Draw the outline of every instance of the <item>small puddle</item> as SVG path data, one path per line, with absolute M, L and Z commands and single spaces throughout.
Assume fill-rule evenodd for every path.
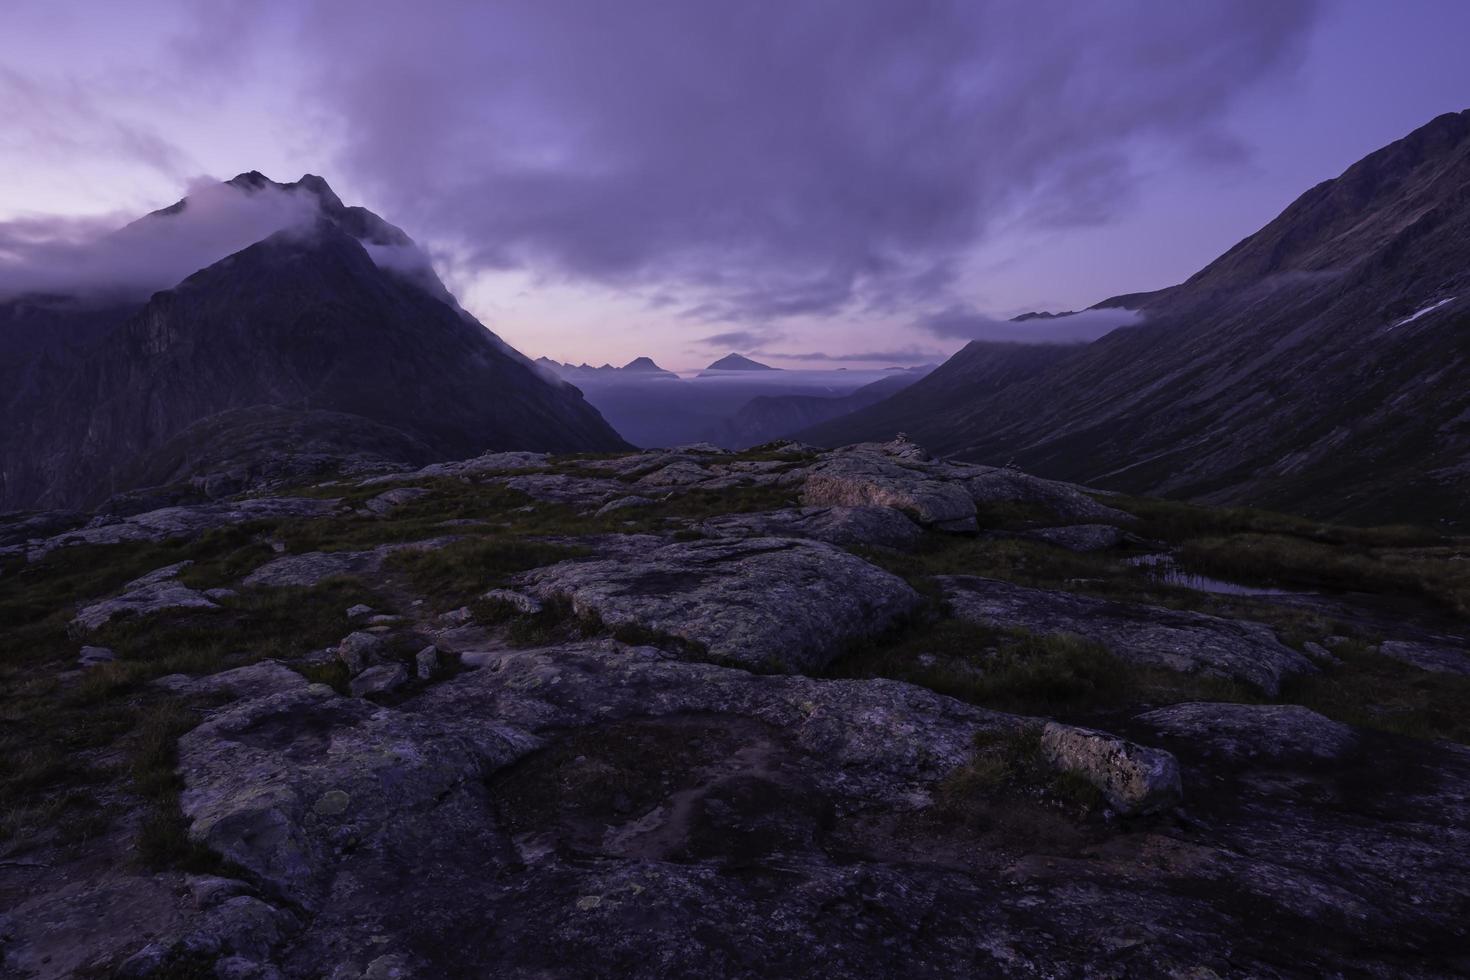
M 1245 585 L 1182 570 L 1177 565 L 1173 557 L 1167 554 L 1150 554 L 1127 559 L 1127 564 L 1146 568 L 1150 577 L 1163 584 L 1209 593 L 1245 596 L 1300 595 L 1309 593 L 1270 587 Z

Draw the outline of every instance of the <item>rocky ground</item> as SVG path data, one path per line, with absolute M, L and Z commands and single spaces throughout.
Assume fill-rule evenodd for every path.
M 1470 544 L 1407 528 L 1357 529 L 1101 494 L 1005 469 L 937 461 L 903 440 L 822 453 L 789 443 L 733 455 L 705 446 L 609 457 L 509 454 L 136 513 L 13 515 L 0 520 L 0 684 L 0 974 L 19 977 L 798 976 L 1451 976 L 1470 970 Z

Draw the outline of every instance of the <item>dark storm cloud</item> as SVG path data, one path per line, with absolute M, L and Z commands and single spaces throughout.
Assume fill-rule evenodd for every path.
M 1142 155 L 1228 158 L 1242 153 L 1223 120 L 1240 93 L 1295 64 L 1317 13 L 1315 0 L 1194 0 L 1186 5 L 1124 0 L 1101 4 L 959 0 L 751 0 L 747 2 L 512 0 L 497 4 L 377 5 L 318 0 L 299 27 L 316 69 L 307 95 L 328 110 L 346 141 L 341 164 L 383 210 L 424 236 L 452 242 L 474 268 L 524 268 L 580 280 L 674 291 L 698 317 L 756 319 L 943 301 L 962 254 L 1001 220 L 1063 226 L 1104 221 L 1128 205 Z
M 921 328 L 938 337 L 958 339 L 1037 344 L 1064 344 L 1090 342 L 1118 328 L 1135 325 L 1143 321 L 1142 315 L 1134 311 L 1118 308 L 1089 310 L 1052 317 L 1037 317 L 1019 321 L 994 318 L 963 306 L 951 308 L 927 317 L 918 323 Z

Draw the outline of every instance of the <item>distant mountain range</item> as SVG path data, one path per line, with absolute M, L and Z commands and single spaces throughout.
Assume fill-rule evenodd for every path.
M 661 368 L 649 357 L 640 356 L 619 368 L 606 363 L 596 368 L 585 363 L 578 365 L 560 362 L 544 357 L 537 358 L 534 363 L 549 370 L 559 377 L 575 383 L 579 380 L 609 381 L 626 380 L 645 381 L 654 378 L 679 378 L 676 373 Z
M 227 183 L 242 195 L 276 192 L 309 195 L 314 206 L 305 225 L 277 232 L 144 299 L 108 301 L 54 295 L 24 296 L 0 303 L 0 424 L 0 508 L 94 506 L 114 494 L 153 482 L 183 481 L 228 459 L 241 483 L 346 456 L 414 462 L 463 457 L 489 450 L 599 451 L 627 445 L 575 388 L 549 379 L 459 307 L 405 233 L 368 211 L 344 206 L 323 179 L 309 175 L 294 184 L 278 184 L 252 171 Z M 187 198 L 128 227 L 164 243 L 191 203 Z M 261 451 L 247 458 L 240 450 L 248 445 Z
M 1470 111 L 1442 116 L 1303 194 L 1277 218 L 1182 284 L 1157 291 L 1115 297 L 1093 307 L 1137 310 L 1145 320 L 1086 345 L 1030 349 L 972 343 L 929 377 L 886 401 L 800 432 L 797 437 L 826 446 L 889 437 L 900 429 L 935 450 L 972 460 L 1016 464 L 1029 471 L 1122 491 L 1172 495 L 1223 504 L 1256 504 L 1341 520 L 1470 521 Z

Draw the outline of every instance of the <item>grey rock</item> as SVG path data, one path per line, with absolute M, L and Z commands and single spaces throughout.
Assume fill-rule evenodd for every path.
M 293 518 L 320 518 L 328 516 L 338 509 L 339 501 L 309 498 L 261 497 L 235 501 L 163 508 L 134 515 L 114 521 L 67 532 L 29 544 L 27 552 L 28 559 L 33 562 L 56 548 L 77 544 L 112 544 L 133 541 L 157 541 L 194 538 L 216 528 L 258 521 L 272 521 Z
M 429 680 L 437 673 L 439 666 L 439 652 L 436 646 L 428 645 L 415 654 L 415 673 L 419 680 Z
M 1356 739 L 1351 728 L 1298 705 L 1263 705 L 1193 702 L 1173 705 L 1141 714 L 1136 720 L 1161 734 L 1187 740 L 1207 753 L 1234 760 L 1259 758 L 1277 760 L 1304 757 L 1321 760 L 1340 758 L 1354 746 Z
M 656 503 L 653 499 L 645 496 L 631 495 L 612 500 L 600 507 L 596 512 L 596 516 L 604 516 L 608 514 L 627 509 L 648 506 Z
M 508 488 L 525 494 L 538 501 L 569 504 L 582 507 L 599 506 L 614 498 L 627 495 L 629 488 L 627 484 L 612 479 L 594 478 L 564 474 L 537 474 L 510 478 L 504 482 Z
M 943 576 L 938 578 L 956 617 L 1002 629 L 1022 629 L 1041 634 L 1073 634 L 1099 644 L 1120 659 L 1144 666 L 1161 667 L 1183 673 L 1198 672 L 1244 682 L 1268 694 L 1277 694 L 1283 677 L 1296 673 L 1311 673 L 1317 670 L 1303 654 L 1281 643 L 1269 628 L 1258 623 L 1177 610 L 1100 599 L 1070 593 L 1029 588 L 1003 581 L 969 576 Z
M 346 665 L 351 674 L 356 675 L 366 669 L 383 648 L 384 642 L 380 635 L 362 631 L 355 631 L 344 638 L 338 645 L 336 652 L 337 659 Z
M 957 466 L 951 469 L 955 477 L 961 479 L 975 503 L 1022 503 L 1043 507 L 1062 520 L 1125 524 L 1135 520 L 1131 515 L 1098 502 L 1076 485 L 1036 477 L 1010 467 Z
M 352 679 L 349 686 L 351 694 L 356 697 L 390 694 L 404 687 L 410 680 L 408 668 L 399 662 L 368 667 Z
M 514 451 L 489 453 L 468 460 L 437 463 L 409 472 L 388 474 L 363 480 L 360 485 L 367 486 L 404 482 L 420 482 L 431 479 L 450 477 L 465 479 L 472 479 L 544 469 L 549 463 L 549 456 L 544 453 Z
M 802 503 L 813 506 L 881 506 L 899 509 L 926 526 L 973 519 L 975 512 L 974 502 L 964 485 L 937 478 L 927 470 L 906 465 L 880 451 L 864 447 L 851 448 L 824 455 L 806 470 L 802 492 Z
M 357 619 L 373 615 L 375 611 L 373 608 L 365 604 L 355 604 L 347 609 L 345 614 L 349 620 L 353 619 Z
M 917 593 L 897 577 L 826 543 L 784 538 L 752 538 L 691 541 L 657 546 L 632 560 L 569 561 L 522 575 L 523 589 L 541 600 L 567 595 L 577 613 L 595 613 L 610 626 L 639 626 L 702 645 L 711 657 L 749 667 L 805 671 L 821 669 L 854 640 L 879 633 L 920 603 Z
M 1148 814 L 1171 808 L 1182 800 L 1182 784 L 1177 760 L 1167 751 L 1141 746 L 1106 733 L 1057 723 L 1048 722 L 1041 733 L 1041 751 L 1056 767 L 1080 776 L 1097 788 L 1118 812 L 1125 815 Z
M 439 858 L 482 870 L 504 851 L 486 818 L 482 775 L 537 747 L 539 740 L 481 717 L 466 723 L 387 709 L 314 686 L 239 703 L 214 714 L 179 740 L 180 769 L 186 784 L 179 803 L 190 824 L 190 836 L 243 868 L 273 892 L 308 910 L 320 910 L 335 877 L 367 862 L 388 842 L 412 855 L 434 851 Z
M 239 594 L 236 590 L 228 588 L 219 587 L 204 590 L 203 594 L 210 599 L 218 602 L 229 599 L 236 598 Z
M 256 663 L 200 677 L 178 674 L 158 678 L 154 684 L 178 695 L 224 697 L 232 699 L 258 698 L 306 687 L 309 682 L 300 674 L 278 661 L 264 660 Z
M 114 651 L 108 648 L 96 646 L 83 646 L 80 651 L 77 662 L 81 668 L 88 668 L 115 661 L 117 656 Z
M 710 479 L 712 472 L 693 460 L 675 460 L 639 478 L 636 483 L 641 486 L 664 487 L 689 486 L 702 483 Z
M 413 542 L 389 544 L 365 551 L 310 552 L 298 555 L 287 555 L 262 565 L 246 576 L 242 583 L 245 587 L 312 587 L 331 577 L 346 575 L 352 576 L 369 575 L 379 572 L 390 555 L 402 551 L 426 551 L 439 549 L 461 539 L 456 534 Z
M 74 630 L 80 632 L 94 631 L 116 619 L 124 617 L 143 617 L 174 610 L 217 610 L 218 605 L 201 592 L 183 585 L 172 578 L 181 566 L 168 566 L 131 583 L 125 592 L 115 597 L 90 604 L 81 608 L 73 619 L 71 625 Z
M 1110 549 L 1123 543 L 1127 536 L 1123 530 L 1111 524 L 1079 524 L 1060 527 L 1039 529 L 1028 532 L 1029 536 L 1074 552 L 1085 553 Z
M 1397 640 L 1388 640 L 1380 645 L 1379 652 L 1384 656 L 1392 658 L 1428 672 L 1470 675 L 1470 652 L 1463 648 L 1440 644 Z
M 866 506 L 862 507 L 807 507 L 720 516 L 703 522 L 697 528 L 705 534 L 726 537 L 775 536 L 810 538 L 846 547 L 883 547 L 898 550 L 913 550 L 922 538 L 923 530 L 900 511 L 884 507 Z
M 381 517 L 385 517 L 407 504 L 427 496 L 431 493 L 430 489 L 419 487 L 402 487 L 386 491 L 366 501 L 363 506 L 370 513 Z
M 482 600 L 508 605 L 522 615 L 534 615 L 542 610 L 542 603 L 533 597 L 517 591 L 505 589 L 491 589 L 480 595 Z

